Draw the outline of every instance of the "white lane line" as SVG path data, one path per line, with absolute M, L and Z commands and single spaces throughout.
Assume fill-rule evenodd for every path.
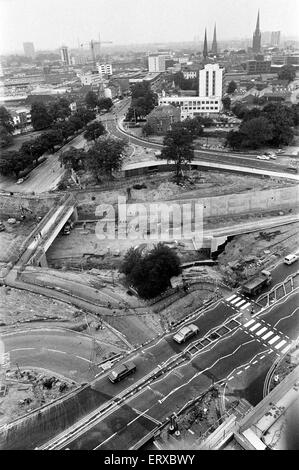
M 266 330 L 267 332 L 267 327 L 264 327 L 262 328 L 257 332 L 256 333 L 257 336 L 259 336 L 265 332 Z
M 247 365 L 245 368 L 245 370 L 249 368 L 250 366 L 251 365 Z
M 224 299 L 228 301 L 229 301 L 235 298 L 236 296 L 236 294 L 234 294 L 228 298 Z
M 264 340 L 265 340 L 274 334 L 274 332 L 270 331 L 261 338 Z
M 237 375 L 241 374 L 243 371 L 239 371 L 238 373 L 237 371 Z
M 275 349 L 279 349 L 285 344 L 286 344 L 287 341 L 285 340 L 283 340 L 279 342 L 275 347 Z
M 194 435 L 194 432 L 190 429 L 188 429 L 189 432 L 193 435 Z
M 249 305 L 250 307 L 250 302 L 247 302 L 246 304 L 239 308 L 242 310 L 248 307 Z
M 227 380 L 229 381 L 233 379 L 233 377 L 231 377 Z
M 249 326 L 253 323 L 255 323 L 255 319 L 253 319 L 249 320 L 245 325 L 244 323 L 244 327 L 248 327 Z
M 92 450 L 96 450 L 97 449 L 110 440 L 118 433 L 116 432 L 108 438 L 96 447 Z
M 13 349 L 8 351 L 9 353 L 18 351 L 29 350 L 34 350 L 37 348 L 19 348 L 17 349 Z
M 262 324 L 258 323 L 256 324 L 250 328 L 250 331 L 253 331 L 260 327 L 261 325 Z
M 291 345 L 289 345 L 285 347 L 281 352 L 284 354 L 291 348 Z
M 261 360 L 266 356 L 264 355 L 260 357 L 260 361 Z
M 68 354 L 64 351 L 61 351 L 53 349 L 46 348 L 47 351 L 60 353 L 64 354 Z
M 145 414 L 148 413 L 146 412 L 150 410 L 148 409 L 144 411 L 145 412 L 140 413 L 131 421 L 126 425 L 127 427 L 134 422 L 140 418 L 138 417 L 140 417 Z
M 242 300 L 235 305 L 235 307 L 239 307 L 246 302 L 244 299 Z
M 238 297 L 237 298 L 231 301 L 231 305 L 232 303 L 234 306 L 235 303 L 240 301 L 241 299 L 242 298 Z
M 269 341 L 269 344 L 272 344 L 277 341 L 277 340 L 281 337 L 277 335 Z
M 89 363 L 93 362 L 88 359 L 84 358 L 80 356 L 75 356 L 75 357 L 85 361 L 87 362 L 91 362 Z
M 256 360 L 251 364 L 255 364 L 259 361 Z

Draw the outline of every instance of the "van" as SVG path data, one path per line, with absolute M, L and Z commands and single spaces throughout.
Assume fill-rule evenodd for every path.
M 290 265 L 294 263 L 294 262 L 298 260 L 298 256 L 294 254 L 291 254 L 287 255 L 284 259 L 284 263 L 288 265 Z

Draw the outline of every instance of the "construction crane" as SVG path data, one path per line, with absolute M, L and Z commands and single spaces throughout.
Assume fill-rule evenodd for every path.
M 91 52 L 92 60 L 94 67 L 96 67 L 96 59 L 95 46 L 98 46 L 98 50 L 97 55 L 99 58 L 100 54 L 101 44 L 112 44 L 112 41 L 102 41 L 100 40 L 100 36 L 99 34 L 99 39 L 98 41 L 92 40 L 89 42 L 80 44 L 82 48 L 85 45 L 89 45 L 90 47 Z

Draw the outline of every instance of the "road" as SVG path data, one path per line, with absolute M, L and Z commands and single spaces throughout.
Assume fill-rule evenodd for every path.
M 22 368 L 38 367 L 60 375 L 76 382 L 86 381 L 91 378 L 89 368 L 91 364 L 92 340 L 89 336 L 78 333 L 78 332 L 55 328 L 43 329 L 29 329 L 27 328 L 0 335 L 5 347 L 5 351 L 10 353 L 11 368 L 17 365 Z
M 204 392 L 213 384 L 234 381 L 247 378 L 245 389 L 240 387 L 239 393 L 255 405 L 262 397 L 263 380 L 273 361 L 280 355 L 284 354 L 299 333 L 298 310 L 296 306 L 298 295 L 298 289 L 254 319 L 249 313 L 252 306 L 242 296 L 235 294 L 227 299 L 219 302 L 217 306 L 199 314 L 192 322 L 198 325 L 200 330 L 200 337 L 181 346 L 176 344 L 172 339 L 173 332 L 152 345 L 143 348 L 133 359 L 137 367 L 136 374 L 116 384 L 111 384 L 104 375 L 92 387 L 98 394 L 99 407 L 104 406 L 110 400 L 114 400 L 114 405 L 109 412 L 103 413 L 90 425 L 80 428 L 80 432 L 61 444 L 56 448 L 85 449 L 128 449 L 132 447 L 174 411 L 178 411 L 190 400 Z M 149 379 L 146 384 L 142 385 L 142 378 L 158 368 L 164 369 L 164 373 L 158 378 Z M 129 393 L 131 388 L 131 393 L 122 406 L 116 397 L 125 392 Z M 171 368 L 165 370 L 166 365 Z
M 47 156 L 47 159 L 30 172 L 29 176 L 22 184 L 17 184 L 11 179 L 4 178 L 0 185 L 0 189 L 6 191 L 24 193 L 33 193 L 31 192 L 40 193 L 46 192 L 56 188 L 65 171 L 64 167 L 61 167 L 59 160 L 59 156 L 62 151 L 65 151 L 71 147 L 80 148 L 84 147 L 86 143 L 82 133 L 77 136 L 70 142 L 64 146 L 57 152 Z

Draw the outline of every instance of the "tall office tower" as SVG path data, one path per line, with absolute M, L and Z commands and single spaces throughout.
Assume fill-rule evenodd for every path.
M 149 72 L 165 72 L 165 65 L 166 57 L 163 55 L 149 55 L 148 58 L 148 68 Z
M 34 59 L 35 55 L 35 51 L 34 44 L 31 42 L 24 42 L 23 45 L 24 53 L 26 57 L 30 57 L 30 58 Z
M 203 55 L 204 59 L 207 59 L 208 57 L 208 52 L 207 37 L 207 33 L 205 28 L 204 46 L 203 49 Z
M 259 10 L 258 13 L 256 28 L 255 31 L 253 35 L 252 49 L 254 53 L 258 53 L 261 52 L 261 38 L 260 23 Z
M 204 68 L 199 71 L 199 97 L 217 97 L 221 100 L 223 88 L 223 69 L 217 64 L 206 64 Z
M 281 35 L 280 31 L 272 31 L 271 34 L 271 45 L 277 47 L 279 47 L 280 43 L 280 33 Z
M 216 30 L 216 25 L 215 23 L 214 29 L 214 33 L 213 38 L 212 47 L 211 51 L 213 55 L 217 55 L 217 47 Z
M 61 61 L 62 61 L 64 65 L 69 65 L 71 64 L 70 57 L 69 53 L 68 48 L 67 46 L 62 46 L 60 51 L 61 55 Z

